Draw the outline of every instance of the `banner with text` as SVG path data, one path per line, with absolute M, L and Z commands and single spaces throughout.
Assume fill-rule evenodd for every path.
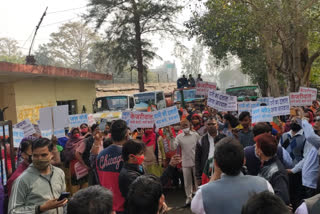
M 219 92 L 213 90 L 209 90 L 208 95 L 207 105 L 219 111 L 225 111 L 227 109 L 228 103 L 230 99 L 230 96 L 226 94 L 223 94 Z
M 317 90 L 318 89 L 314 88 L 300 87 L 299 90 L 299 92 L 308 94 L 312 94 L 312 101 L 317 100 Z
M 84 123 L 88 124 L 88 115 L 86 114 L 78 114 L 76 115 L 69 115 L 69 127 L 73 128 L 76 127 L 80 127 L 80 125 Z
M 235 96 L 230 96 L 230 97 L 227 107 L 225 111 L 236 111 L 238 110 L 238 106 L 237 97 Z
M 63 129 L 57 129 L 53 132 L 55 133 L 52 133 L 52 130 L 41 130 L 41 135 L 44 139 L 45 138 L 51 139 L 52 138 L 52 134 L 53 135 L 58 138 L 65 137 L 65 130 Z
M 267 105 L 268 107 L 270 104 L 270 102 L 275 98 L 271 97 L 260 97 L 262 98 L 258 98 L 257 101 L 260 105 L 261 104 L 263 103 Z
M 13 143 L 15 148 L 19 148 L 21 142 L 24 137 L 24 131 L 22 129 L 14 128 L 13 129 Z
M 290 115 L 290 100 L 289 96 L 285 96 L 287 97 L 280 97 L 272 99 L 269 103 L 269 107 L 271 108 L 271 114 L 274 116 Z
M 131 112 L 130 117 L 129 127 L 133 130 L 137 128 L 152 128 L 154 127 L 154 123 L 153 114 L 152 112 L 141 112 L 133 111 L 135 112 Z
M 311 93 L 307 93 L 298 92 L 294 93 L 290 93 L 290 104 L 292 107 L 297 106 L 311 106 L 312 104 L 313 98 L 312 100 L 312 95 Z
M 208 82 L 198 81 L 196 85 L 196 95 L 205 96 L 207 97 L 208 95 L 209 90 L 216 90 L 217 86 L 217 84 L 212 82 Z
M 252 123 L 263 122 L 271 122 L 273 121 L 273 117 L 271 113 L 271 108 L 267 106 L 261 106 L 252 109 Z
M 260 103 L 256 101 L 244 101 L 246 102 L 242 102 L 238 103 L 238 113 L 240 116 L 240 113 L 246 111 L 250 113 L 252 116 L 252 109 L 260 106 Z
M 180 118 L 177 107 L 175 106 L 171 106 L 173 107 L 166 108 L 158 111 L 152 112 L 153 114 L 154 121 L 157 128 L 160 128 L 175 124 L 180 122 Z
M 24 131 L 24 136 L 27 137 L 31 135 L 36 133 L 36 130 L 35 130 L 33 125 L 32 124 L 29 119 L 28 119 L 21 121 L 22 122 L 15 124 L 17 125 L 12 126 L 15 128 L 20 129 Z

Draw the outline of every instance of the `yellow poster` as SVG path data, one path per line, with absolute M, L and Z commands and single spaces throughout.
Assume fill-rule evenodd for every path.
M 17 106 L 17 121 L 20 122 L 28 118 L 33 124 L 37 124 L 37 122 L 39 119 L 39 109 L 47 107 L 50 107 L 55 106 L 55 103 L 50 103 L 46 104 L 29 105 L 21 106 Z

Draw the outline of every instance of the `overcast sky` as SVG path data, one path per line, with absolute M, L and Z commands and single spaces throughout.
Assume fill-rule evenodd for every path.
M 1 0 L 0 15 L 0 37 L 9 37 L 18 41 L 23 53 L 27 54 L 28 50 L 30 46 L 34 30 L 40 19 L 46 7 L 48 6 L 48 10 L 46 15 L 37 34 L 33 50 L 36 50 L 39 44 L 47 43 L 49 40 L 49 36 L 52 32 L 56 32 L 61 25 L 69 21 L 75 21 L 80 20 L 79 15 L 86 12 L 86 8 L 85 7 L 89 0 L 75 0 L 77 1 L 68 0 Z M 156 53 L 165 61 L 167 60 L 176 62 L 179 74 L 181 71 L 181 63 L 172 55 L 173 53 L 174 43 L 167 39 L 161 39 L 156 36 L 152 38 L 154 45 L 157 49 Z M 189 9 L 188 8 L 184 10 L 183 15 L 179 15 L 177 22 L 181 25 L 187 20 L 190 15 Z M 155 67 L 163 63 L 159 60 L 154 60 L 151 67 Z M 191 48 L 193 44 L 193 41 L 184 40 L 185 45 Z

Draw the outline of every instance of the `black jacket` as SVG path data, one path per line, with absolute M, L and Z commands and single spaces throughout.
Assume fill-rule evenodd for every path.
M 289 181 L 287 173 L 283 165 L 277 156 L 276 156 L 271 159 L 265 162 L 264 162 L 263 166 L 260 170 L 258 176 L 262 177 L 269 181 L 269 182 L 273 188 L 276 195 L 278 196 L 288 205 L 290 204 L 289 193 Z
M 208 133 L 204 135 L 197 144 L 196 146 L 195 157 L 195 164 L 196 176 L 198 180 L 201 180 L 202 175 L 206 162 L 208 159 L 209 152 L 210 148 L 210 144 L 208 136 Z
M 119 179 L 119 188 L 121 193 L 124 198 L 126 198 L 129 191 L 129 187 L 132 182 L 138 177 L 145 174 L 145 172 L 143 168 L 136 164 L 131 164 L 125 163 L 122 168 L 120 172 Z M 160 178 L 160 180 L 162 184 L 163 185 L 167 184 L 168 180 L 173 176 L 175 168 L 169 165 L 163 173 Z

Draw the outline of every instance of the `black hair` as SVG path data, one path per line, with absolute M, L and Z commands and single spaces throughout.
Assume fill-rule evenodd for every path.
M 110 128 L 111 136 L 113 142 L 119 142 L 125 140 L 128 128 L 126 122 L 123 120 L 117 120 L 112 123 Z
M 241 112 L 239 116 L 239 121 L 242 121 L 246 118 L 244 117 L 249 117 L 250 119 L 250 113 L 246 111 L 242 112 Z
M 129 192 L 127 198 L 127 214 L 157 214 L 159 209 L 159 201 L 163 193 L 163 189 L 159 178 L 153 175 L 142 175 L 137 178 L 130 186 Z
M 267 106 L 267 104 L 265 103 L 261 103 L 260 106 Z
M 22 140 L 19 147 L 21 153 L 23 153 L 27 151 L 30 145 L 31 146 L 32 146 L 32 142 L 34 141 L 31 140 Z
M 236 117 L 231 114 L 226 114 L 225 116 L 224 114 L 224 119 L 228 121 L 230 124 L 232 128 L 234 128 L 238 126 L 239 124 L 239 123 Z
M 110 214 L 113 210 L 113 196 L 111 191 L 101 186 L 97 185 L 93 186 L 91 186 L 87 188 L 79 190 L 68 202 L 67 211 L 68 214 Z
M 238 140 L 235 139 L 231 137 L 226 137 L 221 140 L 215 145 L 214 158 L 214 159 L 221 170 L 224 173 L 230 176 L 235 176 L 239 174 L 241 169 L 242 169 L 244 158 L 244 152 L 243 147 Z
M 79 126 L 82 127 L 84 125 L 87 127 L 89 127 L 87 123 L 83 123 Z
M 92 134 L 96 129 L 98 127 L 100 126 L 97 124 L 93 124 L 91 127 Z
M 227 137 L 226 135 L 221 133 L 222 134 L 218 134 L 214 139 L 215 145 L 217 143 L 224 138 Z
M 255 138 L 257 136 L 264 133 L 268 133 L 272 131 L 272 130 L 271 126 L 266 123 L 262 122 L 257 123 L 253 128 L 253 132 Z
M 34 141 L 33 140 L 32 147 L 32 151 L 33 151 L 38 148 L 42 148 L 47 146 L 49 151 L 52 152 L 54 147 L 53 143 L 48 139 L 46 138 L 40 138 L 38 139 Z
M 291 213 L 287 206 L 285 204 L 278 196 L 270 192 L 266 191 L 265 191 L 258 194 L 255 194 L 249 198 L 245 205 L 243 206 L 241 214 L 268 214 L 272 213 L 281 214 L 289 214 Z
M 103 141 L 103 147 L 104 149 L 108 147 L 113 144 L 113 143 L 111 138 L 105 138 Z
M 131 154 L 135 155 L 139 154 L 144 151 L 145 151 L 145 145 L 144 143 L 133 140 L 129 140 L 123 145 L 122 150 L 122 157 L 125 162 L 127 162 L 129 159 L 129 155 Z

